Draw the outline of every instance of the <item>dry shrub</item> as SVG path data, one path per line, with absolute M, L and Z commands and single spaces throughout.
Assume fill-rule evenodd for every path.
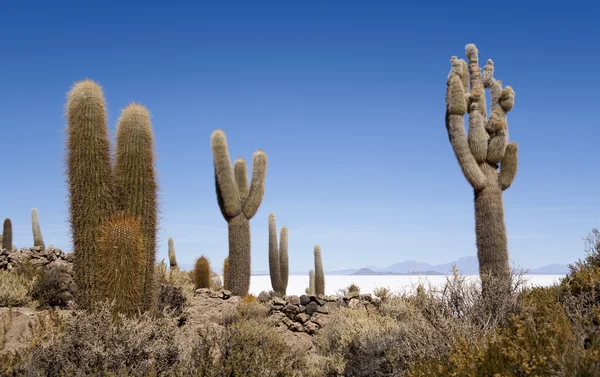
M 23 275 L 5 270 L 0 270 L 0 307 L 14 307 L 27 305 L 30 300 L 28 294 L 34 281 L 28 279 Z
M 167 313 L 176 316 L 180 316 L 184 313 L 186 305 L 190 303 L 195 293 L 194 285 L 189 274 L 176 267 L 169 269 L 163 259 L 160 263 L 156 264 L 155 272 L 158 295 L 157 304 L 157 310 L 161 313 Z
M 44 269 L 40 270 L 34 283 L 31 292 L 32 298 L 37 301 L 39 306 L 42 308 L 59 306 L 57 307 L 65 308 L 72 299 L 75 289 L 72 278 L 68 271 L 67 267 L 59 265 L 48 269 Z

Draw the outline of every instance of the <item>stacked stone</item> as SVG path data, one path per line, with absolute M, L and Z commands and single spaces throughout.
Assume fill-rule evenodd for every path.
M 24 261 L 28 259 L 31 265 L 42 267 L 49 269 L 58 266 L 65 266 L 68 273 L 72 273 L 73 254 L 71 253 L 66 254 L 59 249 L 52 246 L 45 249 L 41 246 L 28 248 L 23 248 L 19 250 L 15 248 L 8 250 L 4 249 L 0 250 L 0 270 L 11 270 L 19 266 Z

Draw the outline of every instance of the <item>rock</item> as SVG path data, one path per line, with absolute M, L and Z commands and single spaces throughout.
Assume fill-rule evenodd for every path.
M 320 328 L 324 327 L 327 321 L 327 318 L 328 316 L 320 314 L 315 313 L 311 318 L 311 321 L 317 324 Z
M 261 291 L 258 297 L 259 301 L 265 303 L 263 302 L 268 302 L 271 298 L 270 294 L 266 291 Z
M 300 313 L 305 312 L 306 308 L 304 305 L 299 305 L 298 308 L 299 306 L 299 311 Z
M 196 289 L 195 292 L 196 295 L 203 295 L 210 296 L 211 292 L 212 291 L 208 288 L 198 288 L 200 289 Z
M 298 306 L 289 304 L 288 304 L 281 310 L 288 318 L 293 319 L 294 319 L 296 314 L 299 313 Z
M 297 314 L 295 318 L 297 322 L 304 323 L 310 319 L 310 317 L 309 315 L 304 313 L 299 313 L 301 314 Z
M 286 305 L 286 302 L 282 299 L 278 297 L 273 297 L 272 302 L 272 303 L 274 306 L 278 306 L 282 307 Z
M 359 298 L 361 301 L 365 301 L 370 302 L 372 299 L 372 295 L 369 293 L 365 294 L 361 294 L 359 297 Z
M 65 255 L 65 259 L 70 262 L 73 262 L 74 258 L 74 254 L 71 252 L 72 253 L 68 253 Z
M 319 297 L 314 297 L 316 298 L 312 301 L 314 301 L 319 305 L 323 305 L 327 302 L 324 299 L 325 296 L 321 295 L 317 296 Z
M 351 308 L 357 308 L 360 303 L 359 299 L 353 298 L 348 302 L 348 307 Z
M 325 301 L 330 302 L 337 302 L 339 300 L 338 296 L 326 296 L 325 299 Z
M 219 290 L 223 288 L 223 285 L 221 279 L 219 275 L 213 271 L 211 271 L 211 288 L 214 290 Z
M 295 322 L 293 322 L 287 327 L 291 330 L 295 332 L 302 332 L 303 330 L 303 325 L 299 323 Z
M 301 302 L 299 297 L 295 295 L 290 295 L 292 296 L 287 296 L 287 302 L 293 305 L 299 305 Z
M 310 334 L 314 334 L 319 328 L 319 326 L 315 323 L 311 321 L 309 321 L 304 324 L 303 329 L 306 332 Z
M 336 303 L 332 302 L 327 302 L 326 304 L 320 307 L 317 311 L 319 313 L 325 314 L 329 314 L 334 310 L 338 308 L 338 306 Z
M 319 307 L 316 302 L 310 302 L 310 303 L 306 305 L 306 313 L 309 315 L 311 315 L 318 310 Z
M 301 295 L 299 298 L 300 300 L 300 304 L 303 305 L 307 305 L 311 300 L 309 296 L 305 295 Z
M 347 292 L 344 297 L 344 298 L 348 299 L 357 298 L 360 296 L 359 292 L 353 291 L 349 292 Z

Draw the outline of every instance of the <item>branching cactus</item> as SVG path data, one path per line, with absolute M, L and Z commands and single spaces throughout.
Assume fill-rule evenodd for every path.
M 322 262 L 322 258 L 321 247 L 317 244 L 314 249 L 314 262 L 315 268 L 314 291 L 316 295 L 325 295 L 325 283 L 323 266 Z
M 178 268 L 176 257 L 176 255 L 174 245 L 174 241 L 172 237 L 169 237 L 168 242 L 168 250 L 170 269 Z
M 142 309 L 144 304 L 143 279 L 145 268 L 145 242 L 139 222 L 133 218 L 119 213 L 111 220 L 104 225 L 99 244 L 97 276 L 99 297 L 114 303 L 114 307 L 117 312 L 130 315 L 135 314 Z
M 196 260 L 195 266 L 193 272 L 193 276 L 194 284 L 196 289 L 201 288 L 211 288 L 211 273 L 210 262 L 206 257 L 202 256 Z
M 476 234 L 480 272 L 484 293 L 492 280 L 508 289 L 510 274 L 502 194 L 512 183 L 517 173 L 517 144 L 508 140 L 507 113 L 513 108 L 515 92 L 509 86 L 502 88 L 502 83 L 493 77 L 494 67 L 492 60 L 488 60 L 482 74 L 478 60 L 478 51 L 475 45 L 469 43 L 466 47 L 467 62 L 454 56 L 450 59 L 452 67 L 448 77 L 446 99 L 446 126 L 451 144 L 463 174 L 474 190 L 475 201 Z M 491 113 L 488 118 L 485 97 L 485 89 L 489 89 L 491 100 Z M 465 132 L 464 114 L 468 113 L 468 136 Z
M 222 214 L 228 223 L 229 243 L 229 260 L 228 275 L 226 281 L 229 290 L 235 295 L 243 297 L 247 295 L 250 287 L 251 257 L 250 219 L 255 215 L 261 203 L 265 189 L 265 184 L 267 160 L 266 154 L 261 150 L 256 151 L 253 157 L 252 180 L 249 188 L 246 164 L 243 159 L 237 159 L 232 169 L 225 133 L 221 130 L 215 130 L 211 137 L 211 141 L 214 160 L 214 166 L 217 200 Z
M 268 217 L 269 241 L 269 267 L 271 282 L 274 291 L 282 296 L 286 294 L 289 270 L 288 261 L 288 234 L 287 227 L 281 227 L 280 245 L 278 247 L 277 237 L 276 216 L 272 213 Z
M 110 152 L 110 145 L 106 117 L 105 103 L 101 87 L 90 79 L 75 83 L 69 94 L 66 106 L 68 123 L 67 130 L 67 150 L 68 178 L 71 234 L 72 234 L 74 258 L 74 278 L 77 288 L 77 301 L 80 307 L 91 308 L 95 300 L 97 288 L 95 281 L 97 275 L 95 270 L 97 262 L 99 242 L 103 224 L 110 220 L 114 212 L 114 190 Z
M 45 250 L 45 246 L 41 231 L 41 229 L 39 221 L 38 212 L 37 208 L 32 208 L 31 212 L 32 222 L 32 229 L 34 244 L 34 246 L 41 246 L 43 250 L 44 248 Z
M 3 226 L 2 245 L 2 249 L 8 250 L 9 252 L 12 251 L 12 223 L 9 217 L 4 220 Z
M 137 104 L 130 104 L 122 112 L 117 125 L 117 133 L 115 174 L 118 208 L 125 213 L 139 219 L 145 241 L 145 252 L 144 295 L 146 309 L 153 307 L 155 297 L 154 270 L 156 250 L 157 216 L 157 184 L 154 164 L 155 162 L 153 134 L 148 110 L 144 106 Z
M 317 294 L 315 292 L 315 271 L 312 269 L 310 269 L 309 272 L 309 285 L 308 290 L 309 294 L 313 295 Z

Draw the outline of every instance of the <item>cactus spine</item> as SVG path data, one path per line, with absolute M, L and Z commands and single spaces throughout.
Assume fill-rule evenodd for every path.
M 272 213 L 268 217 L 269 241 L 269 268 L 272 286 L 274 291 L 283 296 L 286 292 L 288 283 L 289 272 L 288 249 L 288 231 L 287 227 L 281 227 L 280 244 L 278 247 L 277 238 L 276 216 Z
M 2 245 L 2 249 L 6 249 L 10 252 L 12 249 L 12 223 L 9 217 L 4 220 L 3 226 Z
M 309 272 L 309 285 L 308 290 L 309 294 L 314 295 L 316 294 L 315 289 L 315 271 L 312 269 L 310 269 Z
M 103 226 L 102 236 L 99 243 L 98 266 L 97 273 L 99 297 L 114 303 L 116 312 L 132 315 L 136 313 L 143 308 L 144 297 L 143 286 L 143 279 L 145 268 L 144 253 L 145 243 L 139 222 L 133 218 L 119 214 Z
M 174 241 L 172 237 L 169 237 L 168 242 L 168 251 L 170 268 L 172 269 L 174 268 L 178 268 L 176 257 L 176 255 L 174 245 Z
M 32 230 L 33 234 L 34 246 L 41 246 L 42 249 L 45 249 L 45 246 L 41 231 L 41 229 L 39 221 L 38 212 L 37 208 L 32 208 L 31 212 L 32 222 Z
M 262 201 L 265 185 L 267 158 L 265 153 L 261 150 L 256 151 L 253 157 L 252 180 L 249 188 L 245 162 L 242 158 L 236 160 L 232 169 L 226 138 L 223 130 L 215 130 L 211 136 L 211 142 L 214 161 L 215 180 L 217 199 L 221 213 L 228 223 L 229 243 L 229 259 L 228 275 L 226 281 L 228 288 L 236 296 L 246 296 L 249 292 L 251 269 L 251 253 L 250 220 L 256 213 Z
M 515 93 L 511 87 L 502 88 L 502 83 L 493 77 L 494 65 L 493 60 L 488 60 L 482 76 L 478 61 L 478 50 L 472 43 L 465 47 L 469 63 L 454 56 L 450 59 L 452 67 L 448 77 L 446 99 L 446 127 L 453 150 L 465 177 L 474 189 L 475 201 L 476 234 L 480 275 L 482 280 L 483 289 L 485 293 L 491 279 L 499 281 L 504 290 L 509 288 L 510 274 L 502 194 L 512 183 L 516 175 L 518 163 L 516 143 L 508 143 L 507 113 L 513 108 Z M 485 92 L 486 87 L 490 91 L 492 104 L 489 118 L 486 113 Z M 464 127 L 464 113 L 468 113 L 469 131 L 467 137 Z
M 153 134 L 148 110 L 144 106 L 137 104 L 131 104 L 122 111 L 117 127 L 117 137 L 115 174 L 118 208 L 126 214 L 139 219 L 145 242 L 144 252 L 145 270 L 143 281 L 144 286 L 145 310 L 153 307 L 155 296 L 154 270 L 156 251 L 157 213 L 157 184 L 154 163 L 154 147 Z
M 223 267 L 223 288 L 229 290 L 228 281 L 229 262 L 229 258 L 227 256 L 224 260 Z
M 201 288 L 211 288 L 211 273 L 210 262 L 206 257 L 202 256 L 196 260 L 195 266 L 193 272 L 193 276 L 194 284 L 196 289 Z
M 96 271 L 99 243 L 103 224 L 111 218 L 114 212 L 114 190 L 110 154 L 110 145 L 106 120 L 105 103 L 101 87 L 90 79 L 75 83 L 69 94 L 66 106 L 68 123 L 67 130 L 67 155 L 70 219 L 74 256 L 74 279 L 78 289 L 78 304 L 84 308 L 92 308 L 97 295 Z
M 314 249 L 314 264 L 315 266 L 314 291 L 316 295 L 325 295 L 325 284 L 321 249 L 319 245 L 316 245 Z

